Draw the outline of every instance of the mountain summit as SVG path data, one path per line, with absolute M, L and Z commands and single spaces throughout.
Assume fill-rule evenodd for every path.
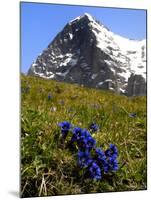
M 113 90 L 118 93 L 127 95 L 129 96 L 146 95 L 146 40 L 131 40 L 115 34 L 89 14 L 85 13 L 84 15 L 80 16 L 69 22 L 47 47 L 31 66 L 28 72 L 28 75 L 33 75 L 49 79 L 53 79 L 67 82 L 81 84 L 88 87 Z

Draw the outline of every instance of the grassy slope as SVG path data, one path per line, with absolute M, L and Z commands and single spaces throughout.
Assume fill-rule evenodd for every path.
M 124 96 L 119 96 L 110 92 L 84 88 L 77 85 L 63 83 L 50 80 L 45 80 L 38 78 L 21 76 L 22 88 L 30 87 L 29 91 L 22 92 L 21 102 L 21 193 L 22 197 L 41 196 L 51 195 L 74 194 L 116 191 L 146 189 L 146 97 L 128 98 Z M 97 146 L 101 145 L 105 149 L 109 143 L 116 144 L 119 150 L 119 162 L 120 168 L 117 173 L 104 177 L 101 181 L 83 180 L 76 170 L 76 159 L 67 148 L 62 149 L 59 145 L 59 138 L 60 132 L 57 124 L 65 120 L 70 121 L 73 125 L 87 128 L 92 121 L 96 122 L 102 129 L 92 136 L 97 140 Z M 128 114 L 132 112 L 137 112 L 137 118 L 131 118 Z M 46 98 L 50 92 L 52 98 L 50 101 Z

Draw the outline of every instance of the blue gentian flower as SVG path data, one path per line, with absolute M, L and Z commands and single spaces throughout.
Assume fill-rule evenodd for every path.
M 108 171 L 108 165 L 107 158 L 104 152 L 101 148 L 96 148 L 95 151 L 95 157 L 96 161 L 101 168 L 102 169 L 103 169 L 106 174 Z
M 82 133 L 82 129 L 78 127 L 75 127 L 72 131 L 73 135 L 71 139 L 71 142 L 77 142 L 79 139 Z
M 92 162 L 92 163 L 88 168 L 88 173 L 90 178 L 96 180 L 98 180 L 102 178 L 101 174 L 101 170 L 99 166 L 98 166 L 96 162 Z
M 118 154 L 118 150 L 116 146 L 114 144 L 110 144 L 109 148 L 105 151 L 105 155 L 108 157 L 113 157 L 117 158 Z
M 86 148 L 88 139 L 85 137 L 82 136 L 78 138 L 80 139 L 77 141 L 77 143 L 79 149 L 84 151 Z
M 111 171 L 117 171 L 118 169 L 118 162 L 117 161 L 118 151 L 117 147 L 113 144 L 110 144 L 110 146 L 105 152 L 105 154 L 107 158 L 108 167 L 106 171 L 106 172 Z
M 99 130 L 99 126 L 95 123 L 91 123 L 89 127 L 89 129 L 90 129 L 92 133 L 97 132 Z
M 47 100 L 50 100 L 52 99 L 52 97 L 49 93 L 47 98 L 49 99 Z
M 77 142 L 79 149 L 82 149 L 80 150 L 85 149 L 90 150 L 95 146 L 96 142 L 92 137 L 89 132 L 85 129 L 83 130 L 82 130 L 81 134 L 78 139 Z
M 91 150 L 95 145 L 96 144 L 96 140 L 90 136 L 89 136 L 87 140 L 86 148 L 89 150 Z
M 106 159 L 106 157 L 104 151 L 100 148 L 96 148 L 95 150 L 97 157 L 103 158 Z
M 108 171 L 117 171 L 118 169 L 118 163 L 116 158 L 115 157 L 112 157 L 108 158 Z
M 57 125 L 61 127 L 62 138 L 63 137 L 65 139 L 69 131 L 72 126 L 69 122 L 65 121 L 60 123 Z
M 134 118 L 138 117 L 137 116 L 136 113 L 133 112 L 129 114 L 129 117 Z
M 86 138 L 87 137 L 91 136 L 91 134 L 86 130 L 88 129 L 83 129 L 81 135 L 81 136 Z
M 85 152 L 79 151 L 78 154 L 78 165 L 81 167 L 87 167 L 92 163 L 92 159 L 90 157 L 90 152 L 86 151 Z

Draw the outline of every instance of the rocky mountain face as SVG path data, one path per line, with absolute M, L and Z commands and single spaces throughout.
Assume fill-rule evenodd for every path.
M 33 75 L 49 79 L 54 79 L 59 81 L 63 81 L 71 83 L 75 83 L 94 88 L 107 89 L 130 96 L 142 95 L 146 95 L 146 40 L 137 41 L 128 39 L 120 36 L 112 32 L 102 24 L 94 19 L 91 15 L 85 13 L 85 14 L 69 22 L 47 47 L 31 66 L 28 72 L 28 75 Z

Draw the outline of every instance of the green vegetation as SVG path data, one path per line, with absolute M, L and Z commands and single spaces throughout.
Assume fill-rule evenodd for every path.
M 81 87 L 75 84 L 71 84 L 63 83 L 51 80 L 45 80 L 36 77 L 22 76 L 21 77 L 21 197 L 30 197 L 56 195 L 78 194 L 104 192 L 138 190 L 142 190 L 146 189 L 147 180 L 146 145 L 147 140 L 146 125 L 146 97 L 129 97 L 113 94 L 112 92 L 92 89 Z M 77 163 L 76 156 L 65 146 L 60 145 L 60 139 L 61 133 L 57 123 L 68 121 L 74 125 L 84 128 L 88 128 L 92 121 L 99 125 L 100 130 L 92 135 L 96 140 L 98 145 L 105 149 L 111 143 L 115 144 L 118 148 L 119 154 L 118 159 L 119 165 L 119 169 L 116 173 L 105 175 L 102 180 L 96 181 L 87 179 L 83 179 L 82 175 L 77 169 Z M 136 116 L 130 116 L 129 114 L 135 112 Z

